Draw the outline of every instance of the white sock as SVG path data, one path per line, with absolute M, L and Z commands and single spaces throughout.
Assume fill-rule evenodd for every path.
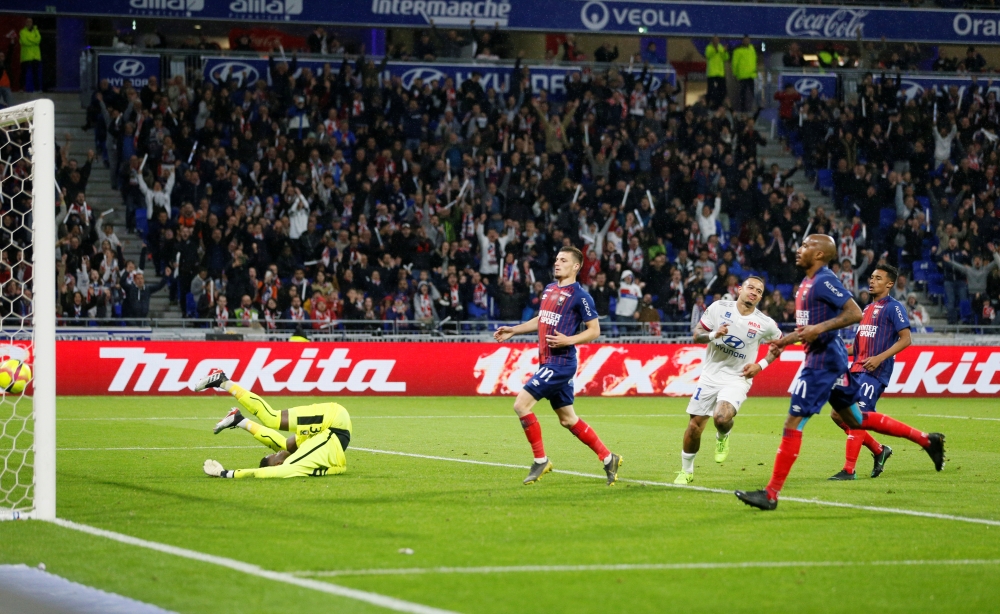
M 244 417 L 244 419 L 240 421 L 237 425 L 237 427 L 241 428 L 249 432 L 253 433 L 252 426 L 256 423 Z
M 605 458 L 603 460 L 604 465 L 606 465 L 610 464 L 611 460 L 612 460 L 613 454 L 610 454 Z
M 232 381 L 228 379 L 221 383 L 220 386 L 225 391 L 229 392 L 231 387 L 234 383 Z
M 544 457 L 540 458 L 534 458 L 534 462 L 535 464 L 539 464 L 546 463 L 547 461 L 547 457 Z
M 682 463 L 682 472 L 693 474 L 694 472 L 694 461 L 697 453 L 687 453 L 682 451 L 681 455 Z
M 728 438 L 729 434 L 728 432 L 724 434 L 720 432 L 717 432 L 717 440 L 723 440 L 727 438 Z

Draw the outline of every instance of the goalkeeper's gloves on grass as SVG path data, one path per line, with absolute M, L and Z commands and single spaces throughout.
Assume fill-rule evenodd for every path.
M 203 469 L 206 474 L 212 477 L 230 478 L 234 477 L 234 471 L 230 470 L 225 470 L 220 462 L 210 459 L 208 459 L 204 462 Z

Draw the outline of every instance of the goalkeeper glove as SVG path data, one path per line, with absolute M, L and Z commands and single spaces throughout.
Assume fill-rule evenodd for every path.
M 203 469 L 206 474 L 213 477 L 230 478 L 234 477 L 234 471 L 230 470 L 229 471 L 225 470 L 219 462 L 211 459 L 208 459 L 204 462 Z

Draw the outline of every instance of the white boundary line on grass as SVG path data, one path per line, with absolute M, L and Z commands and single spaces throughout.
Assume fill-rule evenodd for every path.
M 780 500 L 816 505 L 845 508 L 868 511 L 981 524 L 992 526 L 1000 526 L 1000 520 L 978 518 L 879 506 L 870 506 L 793 497 L 782 497 Z M 529 469 L 529 466 L 473 460 L 366 448 L 352 447 L 351 450 L 373 453 L 425 459 L 508 468 Z M 732 490 L 694 486 L 644 480 L 620 478 L 619 482 L 647 485 L 732 495 Z M 553 473 L 606 480 L 606 475 L 592 474 L 574 471 L 553 469 Z
M 245 445 L 243 446 L 204 446 L 182 447 L 90 447 L 68 448 L 56 448 L 59 452 L 68 451 L 161 451 L 184 450 L 232 449 L 236 449 L 259 448 L 261 446 L 253 446 Z
M 61 527 L 135 546 L 227 568 L 239 572 L 269 580 L 276 581 L 367 603 L 394 611 L 415 614 L 454 614 L 456 613 L 375 593 L 341 586 L 327 582 L 299 577 L 289 573 L 267 570 L 256 565 L 232 559 L 142 539 L 62 519 L 49 521 Z
M 977 420 L 982 421 L 1000 421 L 1000 418 L 978 417 L 965 416 L 947 415 L 925 414 L 915 414 L 916 416 L 921 417 L 942 418 L 953 419 Z
M 501 419 L 510 420 L 515 417 L 511 412 L 500 415 L 420 415 L 414 416 L 396 415 L 374 416 L 357 415 L 353 416 L 353 420 L 398 419 Z M 134 422 L 151 421 L 182 421 L 205 420 L 217 420 L 218 416 L 210 417 L 97 417 L 75 418 L 59 418 L 60 421 L 130 421 Z M 592 414 L 586 416 L 588 420 L 596 420 L 608 418 L 689 418 L 689 414 L 683 413 L 675 414 Z M 742 418 L 769 417 L 784 417 L 788 414 L 744 414 Z
M 618 571 L 702 570 L 735 569 L 823 567 L 912 566 L 938 565 L 947 566 L 984 565 L 1000 565 L 1000 559 L 961 559 L 954 560 L 842 561 L 781 561 L 693 563 L 608 564 L 572 565 L 540 565 L 461 567 L 397 568 L 317 571 L 297 571 L 288 573 L 296 576 L 305 577 L 380 576 L 438 574 L 480 574 Z

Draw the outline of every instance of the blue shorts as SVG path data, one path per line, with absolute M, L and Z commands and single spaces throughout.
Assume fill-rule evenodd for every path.
M 830 398 L 833 388 L 843 374 L 833 371 L 804 367 L 794 385 L 789 412 L 791 416 L 809 417 L 819 413 Z
M 838 381 L 830 397 L 830 402 L 834 409 L 846 409 L 856 402 L 861 412 L 873 412 L 879 399 L 885 388 L 882 382 L 867 373 L 849 372 Z
M 576 372 L 576 365 L 542 365 L 523 388 L 537 401 L 548 399 L 553 409 L 558 409 L 574 404 L 574 379 Z

